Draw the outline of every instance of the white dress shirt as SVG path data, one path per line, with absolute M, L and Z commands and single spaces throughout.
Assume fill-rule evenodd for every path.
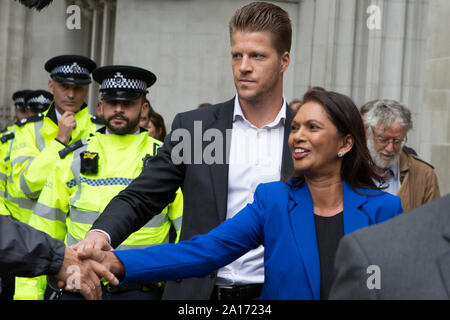
M 228 200 L 226 218 L 228 219 L 232 217 L 249 203 L 253 202 L 253 196 L 257 186 L 261 183 L 276 181 L 280 180 L 286 112 L 287 105 L 284 97 L 281 109 L 273 122 L 259 129 L 248 121 L 243 114 L 237 95 L 235 99 L 230 153 L 228 183 Z M 232 263 L 218 270 L 216 285 L 239 285 L 264 282 L 264 276 L 263 245 L 250 251 Z
M 57 118 L 58 122 L 60 118 L 62 116 L 58 111 L 55 106 L 55 111 Z

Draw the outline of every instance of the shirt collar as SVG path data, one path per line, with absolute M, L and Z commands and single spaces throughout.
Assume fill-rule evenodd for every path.
M 282 107 L 273 122 L 269 123 L 263 127 L 274 127 L 281 123 L 284 124 L 284 123 L 286 119 L 286 113 L 287 103 L 285 98 L 283 95 L 283 102 Z M 235 122 L 239 119 L 244 121 L 248 123 L 252 126 L 255 126 L 252 124 L 246 119 L 239 102 L 238 96 L 236 93 L 235 97 L 234 106 L 235 106 L 233 116 L 233 122 Z
M 105 129 L 106 127 L 105 132 L 106 135 L 114 134 L 116 134 L 110 131 L 109 130 L 106 126 Z M 134 133 L 133 134 L 133 135 L 137 135 L 141 133 L 141 130 L 140 129 L 138 130 Z
M 396 181 L 398 178 L 399 171 L 398 168 L 399 170 L 399 165 L 398 160 L 393 166 L 388 169 L 392 170 L 393 176 L 393 177 Z
M 55 106 L 55 111 L 57 119 L 58 121 L 62 115 L 60 114 L 56 108 Z
M 393 167 L 390 169 L 393 171 L 394 177 L 397 181 L 399 174 L 399 162 L 397 161 Z

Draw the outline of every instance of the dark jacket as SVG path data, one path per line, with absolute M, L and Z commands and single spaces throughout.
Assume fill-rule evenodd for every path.
M 52 238 L 43 232 L 35 230 L 29 226 L 19 222 L 11 220 L 9 217 L 0 215 L 0 276 L 14 276 L 33 277 L 44 274 L 51 275 L 56 274 L 61 267 L 64 257 L 65 247 L 63 242 Z
M 183 217 L 180 240 L 186 240 L 196 235 L 207 233 L 226 219 L 228 187 L 228 172 L 229 168 L 226 157 L 229 153 L 230 144 L 224 143 L 219 163 L 207 164 L 203 162 L 196 164 L 196 157 L 202 154 L 211 142 L 202 140 L 205 131 L 221 133 L 225 140 L 227 129 L 232 129 L 234 105 L 234 99 L 209 107 L 177 114 L 173 122 L 171 132 L 164 141 L 163 146 L 159 148 L 157 154 L 139 176 L 124 190 L 111 201 L 102 214 L 93 225 L 92 229 L 98 229 L 106 231 L 111 237 L 112 246 L 116 247 L 132 233 L 141 227 L 156 214 L 160 213 L 165 206 L 172 201 L 176 190 L 181 186 L 184 199 Z M 204 278 L 192 278 L 166 283 L 163 299 L 209 299 L 214 288 L 216 272 Z M 171 141 L 171 137 L 179 134 L 190 134 L 192 164 L 174 164 L 171 158 L 173 149 L 182 138 Z M 293 164 L 291 154 L 287 142 L 290 126 L 294 113 L 287 107 L 281 173 L 287 176 L 293 171 Z M 178 155 L 179 151 L 173 154 Z
M 342 238 L 337 251 L 335 260 L 336 278 L 330 293 L 330 299 L 364 299 L 399 300 L 450 299 L 450 194 L 410 211 L 384 223 L 359 230 Z

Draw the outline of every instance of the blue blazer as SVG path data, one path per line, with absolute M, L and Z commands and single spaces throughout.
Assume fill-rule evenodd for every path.
M 264 253 L 265 280 L 261 299 L 320 299 L 320 266 L 311 195 L 306 183 L 297 188 L 293 188 L 280 181 L 264 184 L 260 184 L 256 190 L 253 203 L 249 204 L 232 218 L 225 221 L 207 234 L 196 236 L 189 240 L 174 244 L 159 245 L 139 250 L 126 250 L 114 252 L 125 266 L 126 274 L 122 283 L 144 283 L 193 277 L 202 277 L 233 261 L 250 250 L 262 244 L 265 248 Z M 402 212 L 400 198 L 381 191 L 361 189 L 362 195 L 355 192 L 348 183 L 344 181 L 343 188 L 344 207 L 343 211 L 344 227 L 344 234 L 350 233 L 358 229 L 390 219 Z

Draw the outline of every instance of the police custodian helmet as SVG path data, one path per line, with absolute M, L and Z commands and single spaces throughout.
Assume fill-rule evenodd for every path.
M 142 95 L 147 93 L 147 89 L 156 82 L 156 76 L 151 72 L 145 69 L 133 66 L 115 65 L 99 67 L 98 69 L 94 70 L 93 75 L 94 80 L 100 84 L 100 100 L 126 100 L 130 101 L 138 99 Z

